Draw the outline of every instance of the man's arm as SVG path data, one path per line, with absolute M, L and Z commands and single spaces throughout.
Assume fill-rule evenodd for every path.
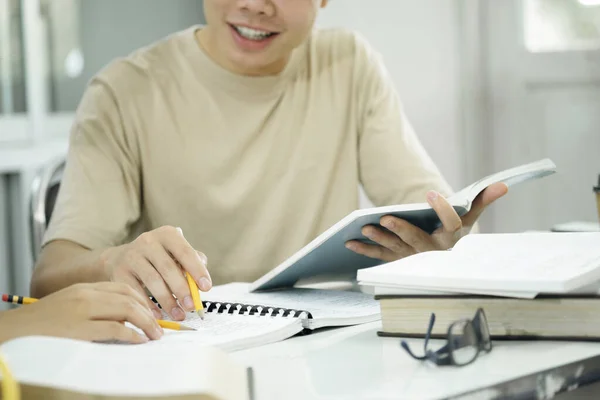
M 61 181 L 61 185 L 51 219 L 44 236 L 41 254 L 32 277 L 31 292 L 37 296 L 44 296 L 75 283 L 105 281 L 110 279 L 102 269 L 100 257 L 105 249 L 122 244 L 129 233 L 129 227 L 140 218 L 140 175 L 135 136 L 126 130 L 122 109 L 128 100 L 118 92 L 119 87 L 113 84 L 114 78 L 127 73 L 125 67 L 109 67 L 110 72 L 94 77 L 87 88 L 77 110 L 70 136 L 66 165 Z
M 409 121 L 394 82 L 384 64 L 382 57 L 365 42 L 358 40 L 356 66 L 357 98 L 361 99 L 359 138 L 358 137 L 359 174 L 366 193 L 376 206 L 383 206 L 406 203 L 426 202 L 427 191 L 434 190 L 446 196 L 452 194 L 452 189 L 422 144 Z
M 212 285 L 207 268 L 207 260 L 204 254 L 195 250 L 185 239 L 178 228 L 165 226 L 142 234 L 131 243 L 97 250 L 90 250 L 78 244 L 65 240 L 52 241 L 44 247 L 32 279 L 31 292 L 33 297 L 43 297 L 77 283 L 90 283 L 108 281 L 125 283 L 144 297 L 148 306 L 154 313 L 156 318 L 162 318 L 161 310 L 146 296 L 146 288 L 156 298 L 164 310 L 174 319 L 184 320 L 186 311 L 194 311 L 194 304 L 186 280 L 183 275 L 183 270 L 188 271 L 202 291 L 209 291 Z
M 424 251 L 447 249 L 453 246 L 460 237 L 469 232 L 485 207 L 506 193 L 506 188 L 501 185 L 487 189 L 474 203 L 471 212 L 461 218 L 445 198 L 452 190 L 420 142 L 407 119 L 394 84 L 387 71 L 380 56 L 373 51 L 365 42 L 358 46 L 357 69 L 357 98 L 363 99 L 360 117 L 361 123 L 358 143 L 360 179 L 369 198 L 378 206 L 405 203 L 429 203 L 441 220 L 442 226 L 430 235 L 407 221 L 391 216 L 386 216 L 379 222 L 385 229 L 374 226 L 363 227 L 362 233 L 377 244 L 368 244 L 357 241 L 348 242 L 347 247 L 360 254 L 385 261 L 391 261 Z
M 32 277 L 31 288 L 31 296 L 38 298 L 43 297 L 77 283 L 90 283 L 108 280 L 102 257 L 105 250 L 90 250 L 73 242 L 65 240 L 56 240 L 46 245 L 42 251 Z
M 45 235 L 40 260 L 32 277 L 31 292 L 38 296 L 43 296 L 75 283 L 109 281 L 126 283 L 147 299 L 149 307 L 159 310 L 148 298 L 146 291 L 150 292 L 173 319 L 184 320 L 185 314 L 175 299 L 188 311 L 195 309 L 183 271 L 189 272 L 201 290 L 208 291 L 212 285 L 206 266 L 206 257 L 194 249 L 176 227 L 164 226 L 142 234 L 130 242 L 132 230 L 141 216 L 141 174 L 136 132 L 127 116 L 136 106 L 136 97 L 143 95 L 147 82 L 124 64 L 116 64 L 109 72 L 92 80 L 79 106 L 71 135 L 68 157 L 52 218 Z

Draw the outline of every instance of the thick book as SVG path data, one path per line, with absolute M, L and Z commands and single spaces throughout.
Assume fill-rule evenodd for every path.
M 431 313 L 435 313 L 436 318 L 432 333 L 432 338 L 445 338 L 450 324 L 461 319 L 472 318 L 479 307 L 484 309 L 492 339 L 525 340 L 543 339 L 548 340 L 569 340 L 600 341 L 600 297 L 596 295 L 574 295 L 568 296 L 542 295 L 532 299 L 508 298 L 489 296 L 458 295 L 454 296 L 384 296 L 374 297 L 380 302 L 382 318 L 380 336 L 417 337 L 421 338 L 425 336 L 428 326 Z
M 588 291 L 590 287 L 597 285 L 600 280 L 600 232 L 555 233 L 551 232 L 525 232 L 521 233 L 473 234 L 462 237 L 450 251 L 432 251 L 415 254 L 393 262 L 358 271 L 357 278 L 360 284 L 376 287 L 405 289 L 472 294 L 493 294 L 498 296 L 531 298 L 539 294 L 562 294 Z M 380 294 L 383 290 L 374 290 Z
M 226 351 L 236 351 L 281 341 L 300 334 L 308 334 L 319 328 L 356 325 L 380 320 L 379 304 L 371 295 L 351 291 L 303 288 L 290 288 L 257 293 L 250 292 L 247 283 L 232 283 L 214 287 L 208 292 L 201 294 L 205 311 L 205 319 L 201 319 L 194 313 L 189 313 L 183 324 L 196 329 L 196 331 L 167 331 L 161 340 L 143 346 L 161 346 L 164 341 L 215 346 Z M 164 319 L 170 319 L 165 313 Z
M 19 385 L 23 399 L 55 399 L 72 400 L 87 399 L 91 400 L 144 399 L 251 400 L 255 398 L 252 369 L 235 361 L 232 356 L 216 348 L 157 341 L 158 346 L 110 344 L 104 344 L 60 338 L 31 336 L 12 340 L 1 345 L 0 350 L 13 376 Z
M 302 279 L 326 275 L 344 275 L 355 274 L 357 270 L 374 266 L 382 263 L 382 261 L 360 255 L 346 248 L 345 243 L 350 240 L 359 240 L 369 243 L 373 243 L 360 232 L 365 225 L 373 225 L 384 229 L 379 222 L 382 217 L 390 215 L 403 219 L 430 233 L 442 225 L 438 216 L 428 203 L 405 204 L 356 210 L 345 217 L 313 240 L 278 266 L 251 284 L 251 291 L 257 291 L 292 286 Z M 502 182 L 510 186 L 533 179 L 547 176 L 556 172 L 556 165 L 549 159 L 545 159 L 509 169 L 488 176 L 468 186 L 449 197 L 448 201 L 461 217 L 469 211 L 474 200 L 483 190 L 492 184 Z

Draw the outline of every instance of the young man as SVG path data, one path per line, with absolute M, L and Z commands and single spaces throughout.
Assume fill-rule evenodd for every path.
M 19 337 L 35 335 L 61 337 L 91 341 L 111 341 L 116 340 L 132 343 L 144 343 L 151 339 L 156 340 L 163 336 L 163 331 L 146 305 L 144 297 L 127 285 L 122 283 L 101 282 L 92 284 L 77 284 L 61 290 L 42 299 L 35 303 L 0 313 L 0 343 Z M 146 336 L 141 335 L 122 322 L 128 322 L 143 330 Z
M 363 231 L 380 245 L 347 244 L 353 251 L 388 261 L 417 252 L 451 247 L 459 237 L 469 231 L 484 207 L 507 192 L 503 184 L 488 188 L 470 214 L 461 219 L 444 199 L 451 190 L 424 150 L 403 114 L 399 98 L 379 56 L 356 34 L 340 30 L 314 31 L 315 18 L 327 0 L 204 0 L 207 25 L 184 30 L 108 66 L 92 80 L 79 107 L 71 137 L 68 162 L 58 202 L 32 282 L 32 293 L 41 296 L 76 282 L 115 281 L 128 283 L 139 292 L 150 291 L 173 319 L 185 318 L 174 297 L 189 311 L 193 306 L 181 269 L 189 271 L 202 290 L 231 281 L 251 281 L 266 273 L 358 206 L 357 186 L 361 183 L 376 206 L 424 201 L 426 195 L 445 225 L 431 236 L 399 219 L 385 218 L 381 221 L 389 232 L 366 226 Z

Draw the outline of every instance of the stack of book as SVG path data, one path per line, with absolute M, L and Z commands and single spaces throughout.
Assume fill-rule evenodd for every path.
M 528 232 L 497 234 L 472 234 L 461 238 L 452 250 L 420 253 L 397 261 L 357 271 L 358 282 L 369 289 L 380 303 L 382 322 L 381 336 L 423 337 L 427 329 L 431 312 L 437 315 L 432 337 L 444 336 L 450 323 L 461 318 L 471 318 L 479 307 L 483 308 L 487 317 L 492 338 L 515 339 L 600 340 L 600 232 L 565 233 L 547 232 Z

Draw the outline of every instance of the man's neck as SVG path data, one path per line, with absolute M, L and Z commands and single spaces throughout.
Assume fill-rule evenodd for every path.
M 225 69 L 235 74 L 246 76 L 269 76 L 281 73 L 285 68 L 289 60 L 289 57 L 283 59 L 264 67 L 257 69 L 245 69 L 229 61 L 218 51 L 214 41 L 211 36 L 210 28 L 206 27 L 195 32 L 196 41 L 201 49 L 205 51 L 210 58 L 216 63 Z

